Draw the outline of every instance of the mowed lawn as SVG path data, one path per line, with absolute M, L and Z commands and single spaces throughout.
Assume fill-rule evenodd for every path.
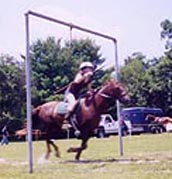
M 48 161 L 44 161 L 44 157 L 46 146 L 44 141 L 33 142 L 33 174 L 28 173 L 28 148 L 27 143 L 23 142 L 16 143 L 12 142 L 7 146 L 0 146 L 0 179 L 116 179 L 172 179 L 172 133 L 165 133 L 163 134 L 154 134 L 127 136 L 123 138 L 123 147 L 124 155 L 120 158 L 119 149 L 119 141 L 118 136 L 113 136 L 103 139 L 91 138 L 88 144 L 88 148 L 82 153 L 80 162 L 75 162 L 73 153 L 67 153 L 66 150 L 71 146 L 76 146 L 80 145 L 80 141 L 76 139 L 66 140 L 55 140 L 56 144 L 58 144 L 61 154 L 61 158 L 56 158 L 52 153 L 50 158 Z

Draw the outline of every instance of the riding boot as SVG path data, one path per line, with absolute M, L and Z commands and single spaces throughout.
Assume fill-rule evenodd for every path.
M 69 112 L 65 115 L 65 119 L 70 123 L 70 119 L 72 115 L 72 111 L 67 111 Z
M 74 112 L 70 111 L 66 114 L 65 118 L 72 126 L 74 128 L 75 132 L 74 133 L 76 137 L 79 137 L 80 136 L 80 132 L 76 126 L 76 124 L 75 117 L 71 115 L 73 115 L 73 113 Z

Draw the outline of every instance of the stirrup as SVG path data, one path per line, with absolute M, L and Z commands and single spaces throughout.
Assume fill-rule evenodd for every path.
M 82 133 L 78 130 L 75 130 L 74 135 L 77 137 L 79 137 L 81 134 Z
M 71 124 L 75 131 L 74 133 L 76 137 L 79 137 L 81 133 L 77 127 L 75 123 L 76 119 L 75 121 L 74 116 L 71 116 L 70 120 Z

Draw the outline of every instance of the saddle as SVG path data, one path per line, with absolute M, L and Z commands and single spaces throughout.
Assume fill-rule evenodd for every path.
M 55 108 L 55 114 L 66 115 L 68 113 L 67 106 L 68 108 L 68 104 L 69 103 L 63 101 L 59 102 Z
M 56 114 L 65 115 L 68 113 L 68 102 L 60 101 L 62 102 L 59 102 L 55 108 L 55 112 Z M 76 113 L 76 110 L 77 112 L 80 108 L 80 100 L 78 100 L 78 101 L 74 107 L 73 112 L 72 110 L 72 114 Z
M 70 113 L 68 113 L 67 106 L 68 108 L 68 103 L 63 101 L 58 103 L 55 109 L 55 113 L 65 116 L 68 116 L 64 118 L 66 118 L 66 122 L 67 122 L 72 126 L 75 131 L 75 136 L 78 137 L 80 136 L 80 133 L 77 126 L 78 126 L 78 122 L 76 116 L 78 110 L 79 112 L 80 108 L 80 101 L 79 99 L 75 106 L 72 112 Z

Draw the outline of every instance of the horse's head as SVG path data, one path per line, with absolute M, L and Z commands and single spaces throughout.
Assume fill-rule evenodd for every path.
M 151 115 L 153 114 L 148 114 L 145 119 L 147 122 L 147 120 L 151 120 L 154 121 L 156 117 L 157 116 Z
M 119 100 L 120 102 L 124 103 L 128 103 L 130 100 L 130 98 L 127 92 L 122 84 L 111 79 L 111 80 L 108 81 L 100 91 L 101 96 L 108 97 L 106 98 L 114 99 L 114 98 Z

